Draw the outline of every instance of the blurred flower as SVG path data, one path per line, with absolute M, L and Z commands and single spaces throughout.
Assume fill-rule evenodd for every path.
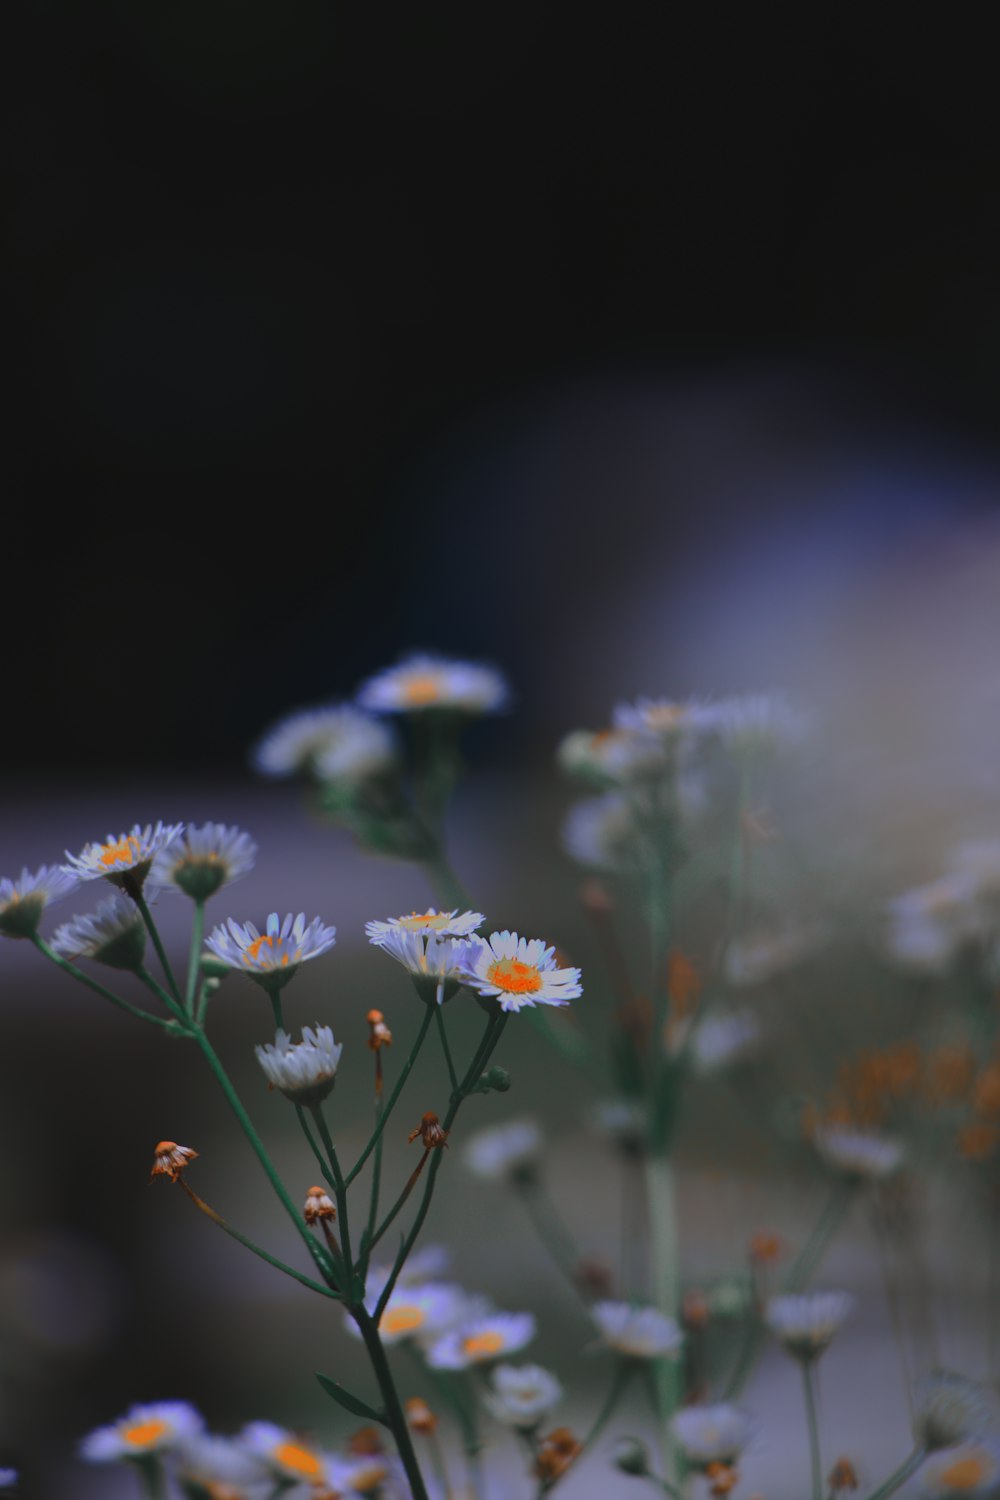
M 713 1463 L 731 1464 L 737 1460 L 752 1436 L 753 1426 L 748 1415 L 739 1408 L 729 1403 L 687 1406 L 675 1414 L 671 1422 L 671 1428 L 687 1463 L 693 1467 L 702 1469 Z
M 934 1047 L 927 1055 L 924 1094 L 930 1104 L 939 1106 L 965 1099 L 968 1095 L 975 1073 L 975 1059 L 971 1048 L 965 1044 Z
M 827 929 L 818 922 L 776 932 L 752 934 L 732 941 L 726 947 L 723 962 L 724 976 L 731 985 L 739 987 L 760 984 L 794 967 L 817 949 L 827 936 Z
M 254 867 L 257 846 L 250 836 L 236 827 L 215 823 L 207 823 L 198 829 L 188 824 L 182 835 L 156 856 L 150 876 L 152 883 L 160 885 L 174 884 L 195 901 L 205 901 L 223 887 L 247 875 Z
M 452 660 L 428 654 L 415 654 L 375 675 L 363 684 L 357 696 L 362 707 L 375 712 L 408 713 L 440 709 L 470 714 L 497 713 L 506 706 L 510 694 L 502 675 L 494 669 L 480 664 Z
M 980 1435 L 995 1427 L 997 1416 L 996 1401 L 987 1388 L 958 1374 L 945 1371 L 936 1371 L 918 1383 L 915 1393 L 914 1433 L 917 1446 L 931 1450 L 950 1447 Z
M 886 907 L 887 924 L 884 935 L 885 948 L 889 956 L 902 967 L 918 973 L 937 975 L 945 972 L 966 942 L 984 935 L 984 918 L 972 883 L 967 877 L 951 874 L 932 883 L 912 889 L 891 900 Z
M 575 803 L 570 809 L 563 825 L 562 840 L 567 852 L 582 865 L 614 872 L 629 867 L 635 863 L 638 833 L 635 810 L 628 798 L 617 791 Z
M 105 843 L 89 843 L 77 857 L 67 851 L 69 865 L 62 867 L 82 881 L 104 878 L 131 893 L 139 893 L 156 857 L 170 846 L 182 833 L 184 824 L 166 825 L 159 821 L 155 826 L 135 824 L 130 833 L 121 833 L 117 838 L 110 832 Z
M 612 1463 L 620 1471 L 635 1477 L 641 1477 L 650 1474 L 648 1450 L 638 1439 L 628 1437 L 620 1439 L 613 1450 Z
M 178 1181 L 186 1168 L 200 1154 L 194 1149 L 179 1145 L 175 1142 L 166 1140 L 158 1143 L 154 1152 L 154 1158 L 150 1176 L 151 1183 L 156 1177 L 165 1176 L 172 1182 Z
M 295 1044 L 284 1030 L 277 1030 L 274 1043 L 255 1047 L 255 1053 L 270 1086 L 277 1089 L 298 1105 L 314 1105 L 323 1100 L 333 1088 L 344 1044 L 336 1044 L 331 1027 L 319 1026 L 314 1029 L 305 1026 L 302 1030 L 302 1041 Z
M 567 1427 L 559 1427 L 541 1439 L 536 1450 L 535 1473 L 543 1482 L 542 1494 L 566 1471 L 583 1450 L 583 1446 Z
M 596 1304 L 590 1311 L 607 1345 L 619 1353 L 632 1358 L 649 1359 L 661 1357 L 676 1357 L 680 1352 L 683 1342 L 683 1335 L 675 1320 L 652 1307 L 613 1301 L 605 1301 Z
M 460 1286 L 444 1283 L 426 1283 L 417 1287 L 396 1288 L 390 1296 L 379 1321 L 379 1333 L 384 1344 L 390 1346 L 414 1339 L 426 1340 L 434 1338 L 468 1317 L 470 1302 L 468 1295 Z M 374 1314 L 379 1295 L 369 1290 L 366 1304 L 370 1313 Z M 345 1327 L 360 1339 L 360 1334 L 353 1319 L 345 1314 Z
M 145 955 L 146 933 L 141 915 L 133 900 L 114 892 L 98 905 L 95 913 L 74 917 L 55 931 L 51 945 L 55 953 L 68 960 L 87 958 L 116 969 L 135 970 L 141 967 Z
M 781 750 L 799 743 L 807 733 L 808 721 L 805 715 L 779 693 L 745 693 L 716 701 L 710 706 L 715 730 L 724 744 L 737 755 L 757 755 Z
M 689 740 L 713 731 L 718 723 L 715 706 L 706 699 L 689 699 L 677 701 L 640 698 L 633 704 L 616 705 L 613 715 L 613 723 L 618 728 L 651 733 L 671 742 L 682 739 Z
M 857 1472 L 852 1462 L 846 1458 L 840 1458 L 835 1463 L 826 1480 L 830 1490 L 834 1495 L 846 1490 L 852 1492 L 858 1489 L 859 1483 Z
M 290 1484 L 303 1481 L 317 1486 L 328 1478 L 328 1467 L 326 1456 L 312 1446 L 299 1441 L 295 1434 L 270 1422 L 261 1421 L 247 1424 L 235 1440 L 243 1451 L 259 1460 L 274 1479 Z
M 295 917 L 288 913 L 282 921 L 276 912 L 268 916 L 264 935 L 251 923 L 239 924 L 230 918 L 226 924 L 217 926 L 206 940 L 206 946 L 219 960 L 244 973 L 267 989 L 279 988 L 290 981 L 300 964 L 324 953 L 336 942 L 336 928 L 325 926 L 317 916 L 306 926 L 304 912 Z
M 492 933 L 488 941 L 478 941 L 469 951 L 463 975 L 466 982 L 483 996 L 499 998 L 502 1011 L 514 1011 L 538 1003 L 561 1006 L 582 994 L 579 968 L 558 968 L 554 947 L 546 946 L 543 940 L 519 938 L 516 932 L 505 931 Z
M 531 1342 L 536 1334 L 535 1318 L 529 1313 L 509 1313 L 496 1312 L 473 1320 L 447 1333 L 430 1347 L 427 1353 L 427 1363 L 434 1369 L 462 1370 L 478 1364 L 491 1362 L 518 1351 Z
M 404 1406 L 408 1424 L 413 1431 L 426 1435 L 430 1435 L 436 1432 L 438 1425 L 438 1419 L 425 1400 L 419 1397 L 411 1397 L 405 1401 Z
M 174 1450 L 202 1432 L 204 1427 L 203 1419 L 191 1405 L 181 1402 L 165 1402 L 155 1404 L 134 1406 L 116 1424 L 96 1430 L 84 1439 L 80 1448 L 80 1455 L 89 1462 L 103 1462 L 121 1459 L 133 1459 Z
M 18 1471 L 10 1468 L 4 1468 L 0 1470 L 0 1489 L 13 1489 L 16 1485 L 18 1478 Z
M 484 1397 L 484 1401 L 493 1418 L 504 1425 L 521 1429 L 532 1429 L 559 1404 L 563 1396 L 562 1386 L 556 1377 L 548 1371 L 536 1365 L 514 1366 L 502 1364 L 495 1366 L 491 1376 L 491 1389 Z
M 939 1451 L 928 1458 L 918 1471 L 916 1480 L 921 1495 L 936 1500 L 994 1500 L 1000 1492 L 1000 1446 L 992 1441 L 960 1444 Z
M 958 1133 L 956 1142 L 960 1156 L 969 1161 L 984 1161 L 993 1156 L 1000 1144 L 1000 1128 L 991 1123 L 981 1122 L 974 1122 L 962 1128 Z
M 14 879 L 3 877 L 0 881 L 0 935 L 15 939 L 31 938 L 37 930 L 45 908 L 67 896 L 78 884 L 77 876 L 61 867 L 43 866 L 33 874 L 24 868 L 20 876 Z
M 230 1494 L 237 1500 L 248 1493 L 246 1487 L 264 1479 L 263 1467 L 237 1440 L 203 1433 L 184 1440 L 180 1445 L 178 1453 L 178 1477 L 183 1485 L 197 1486 L 206 1491 L 210 1500 L 218 1494 L 225 1500 Z
M 300 773 L 310 773 L 324 780 L 359 783 L 382 773 L 394 764 L 397 752 L 393 736 L 384 724 L 350 704 L 300 710 L 286 716 L 268 730 L 251 752 L 251 762 L 259 773 L 273 777 L 285 777 Z
M 747 1008 L 725 1014 L 714 1014 L 697 1023 L 691 1043 L 692 1063 L 697 1073 L 707 1075 L 722 1071 L 747 1058 L 760 1041 L 760 1027 L 754 1015 Z
M 561 769 L 569 774 L 604 785 L 627 787 L 659 779 L 668 771 L 670 763 L 665 743 L 661 737 L 641 728 L 615 728 L 598 731 L 576 730 L 564 737 L 557 750 L 557 762 Z
M 626 1150 L 632 1152 L 638 1151 L 645 1145 L 648 1134 L 648 1109 L 644 1101 L 637 1098 L 620 1098 L 600 1101 L 594 1106 L 591 1115 L 594 1128 L 599 1135 Z
M 813 1133 L 812 1140 L 817 1151 L 826 1164 L 836 1172 L 861 1179 L 878 1180 L 889 1176 L 899 1169 L 904 1157 L 903 1147 L 897 1142 L 877 1134 L 838 1126 L 818 1127 Z
M 774 1335 L 791 1354 L 803 1360 L 812 1360 L 825 1350 L 853 1308 L 854 1300 L 849 1294 L 841 1292 L 812 1292 L 771 1297 L 765 1307 L 765 1320 Z
M 533 1119 L 519 1118 L 481 1130 L 469 1137 L 461 1153 L 461 1159 L 466 1168 L 476 1176 L 487 1181 L 511 1180 L 532 1170 L 540 1157 L 544 1142 L 540 1127 Z

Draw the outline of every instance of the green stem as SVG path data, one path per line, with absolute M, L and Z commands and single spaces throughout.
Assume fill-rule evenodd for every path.
M 303 1133 L 320 1168 L 322 1176 L 329 1186 L 335 1189 L 337 1185 L 334 1175 L 309 1126 L 307 1115 L 304 1107 L 300 1105 L 295 1105 L 296 1115 Z
M 645 1166 L 650 1223 L 653 1303 L 660 1312 L 677 1321 L 680 1301 L 679 1249 L 675 1183 L 672 1165 L 668 1156 L 662 1153 L 652 1153 L 646 1157 Z M 662 1430 L 663 1459 L 668 1479 L 672 1482 L 678 1478 L 678 1457 L 668 1422 L 680 1403 L 682 1370 L 679 1361 L 661 1357 L 655 1361 L 653 1370 Z
M 341 1240 L 345 1265 L 349 1276 L 353 1270 L 353 1263 L 349 1224 L 346 1183 L 341 1170 L 338 1157 L 320 1104 L 312 1105 L 311 1110 L 333 1173 Z
M 164 947 L 148 905 L 141 890 L 128 889 L 128 893 L 135 902 L 145 924 L 170 989 L 179 1007 L 181 1004 L 181 995 Z
M 345 1185 L 349 1186 L 362 1169 L 370 1154 L 375 1147 L 396 1104 L 426 1037 L 429 1028 L 433 1019 L 433 1006 L 428 1004 L 416 1038 L 398 1079 L 381 1114 L 374 1132 L 357 1161 L 345 1177 Z
M 378 1213 L 381 1177 L 383 1141 L 380 1133 L 375 1149 L 372 1174 L 368 1216 L 361 1273 L 362 1277 L 366 1277 L 370 1253 L 373 1246 Z M 381 1100 L 376 1097 L 375 1108 L 376 1130 L 381 1112 Z
M 822 1471 L 815 1389 L 815 1374 L 812 1362 L 807 1360 L 802 1362 L 803 1383 L 810 1451 L 812 1483 L 812 1500 L 823 1500 L 822 1487 Z
M 179 1029 L 176 1023 L 157 1016 L 135 1006 L 116 995 L 73 964 L 55 953 L 37 932 L 31 935 L 32 943 L 46 958 L 60 969 L 125 1012 L 136 1018 L 150 1022 L 176 1035 Z
M 186 991 L 186 1007 L 189 1013 L 193 1013 L 198 987 L 199 967 L 204 929 L 205 911 L 205 901 L 199 900 L 195 902 L 189 958 Z
M 457 1075 L 447 1037 L 442 1003 L 439 998 L 434 1008 L 437 1027 L 448 1071 L 452 1090 L 456 1089 L 458 1085 Z M 440 998 L 442 986 L 438 987 L 438 995 Z
M 868 1496 L 866 1500 L 886 1500 L 898 1490 L 919 1468 L 926 1456 L 925 1449 L 917 1449 L 875 1490 Z
M 852 1180 L 844 1180 L 835 1185 L 806 1244 L 787 1275 L 784 1286 L 785 1292 L 795 1292 L 801 1290 L 817 1267 L 842 1220 L 857 1191 L 857 1183 Z
M 179 1021 L 186 1025 L 188 1020 L 183 1009 L 144 966 L 140 966 L 135 972 L 140 981 L 164 1004 Z
M 383 1401 L 386 1420 L 394 1436 L 400 1458 L 409 1483 L 413 1500 L 429 1500 L 404 1413 L 378 1331 L 378 1317 L 373 1318 L 362 1304 L 349 1308 L 364 1341 Z
M 231 1225 L 217 1213 L 189 1187 L 182 1175 L 179 1179 L 181 1186 L 198 1209 L 228 1235 L 270 1265 L 314 1291 L 332 1300 L 340 1300 L 336 1292 L 291 1267 L 256 1244 Z

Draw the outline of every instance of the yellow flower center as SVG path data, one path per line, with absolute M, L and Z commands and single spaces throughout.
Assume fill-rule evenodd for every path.
M 258 960 L 262 946 L 266 945 L 272 949 L 274 945 L 274 940 L 272 936 L 264 933 L 251 943 L 245 951 L 248 958 L 254 961 Z
M 969 1455 L 958 1460 L 939 1473 L 939 1480 L 953 1489 L 972 1489 L 987 1476 L 988 1470 L 982 1459 L 975 1455 Z
M 415 673 L 404 680 L 402 684 L 402 696 L 410 706 L 425 706 L 434 702 L 441 696 L 441 677 L 435 673 Z
M 109 867 L 120 864 L 133 865 L 140 856 L 140 843 L 137 837 L 130 835 L 117 841 L 113 841 L 101 846 L 102 850 L 100 861 L 104 866 Z
M 482 1358 L 501 1352 L 504 1347 L 504 1338 L 499 1332 L 488 1330 L 481 1333 L 470 1336 L 463 1340 L 463 1351 L 471 1358 Z
M 124 1429 L 121 1433 L 122 1440 L 133 1448 L 139 1450 L 148 1448 L 168 1432 L 169 1426 L 166 1421 L 155 1419 Z
M 422 914 L 415 913 L 399 919 L 399 925 L 409 931 L 415 931 L 428 927 L 439 929 L 447 926 L 451 919 L 450 914 L 429 912 Z
M 391 1309 L 387 1309 L 380 1321 L 380 1330 L 392 1335 L 399 1335 L 415 1331 L 425 1323 L 425 1313 L 422 1309 L 414 1305 L 403 1305 Z
M 323 1464 L 319 1457 L 312 1452 L 294 1443 L 282 1443 L 275 1449 L 273 1455 L 274 1461 L 291 1471 L 309 1478 L 321 1478 L 323 1474 Z
M 489 968 L 487 975 L 490 984 L 503 991 L 514 994 L 526 994 L 535 993 L 541 989 L 542 983 L 541 973 L 537 967 L 513 958 L 504 958 L 496 961 Z

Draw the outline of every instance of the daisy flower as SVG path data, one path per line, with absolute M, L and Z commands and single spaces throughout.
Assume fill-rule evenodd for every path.
M 461 1159 L 468 1170 L 481 1179 L 489 1181 L 513 1180 L 531 1170 L 540 1156 L 544 1142 L 540 1126 L 533 1120 L 525 1118 L 512 1120 L 477 1132 L 470 1137 L 463 1149 Z
M 433 1339 L 468 1318 L 470 1299 L 464 1289 L 448 1283 L 425 1283 L 421 1285 L 394 1289 L 382 1313 L 378 1327 L 383 1343 L 390 1346 L 414 1339 Z M 370 1290 L 365 1304 L 373 1315 L 378 1301 L 378 1294 Z M 352 1319 L 345 1315 L 345 1327 L 360 1339 L 360 1332 Z
M 142 964 L 145 952 L 146 936 L 144 924 L 138 909 L 132 900 L 115 892 L 99 904 L 94 913 L 75 917 L 57 929 L 51 943 L 53 951 L 62 958 L 72 961 L 82 958 L 88 958 L 116 969 L 137 970 Z
M 397 1286 L 417 1286 L 434 1281 L 448 1270 L 451 1260 L 450 1250 L 440 1245 L 427 1245 L 408 1257 L 398 1278 Z M 369 1295 L 376 1298 L 384 1287 L 392 1269 L 390 1265 L 372 1265 L 369 1270 L 366 1285 Z
M 945 972 L 966 943 L 984 935 L 984 915 L 971 880 L 964 874 L 952 873 L 937 880 L 905 892 L 887 903 L 884 942 L 888 955 L 905 969 L 935 975 Z
M 200 1434 L 204 1428 L 203 1418 L 190 1404 L 182 1402 L 165 1402 L 155 1404 L 135 1406 L 115 1424 L 97 1430 L 86 1437 L 80 1447 L 80 1455 L 89 1462 L 105 1462 L 123 1459 L 140 1459 L 174 1450 Z
M 344 1044 L 336 1044 L 330 1027 L 319 1026 L 314 1029 L 305 1026 L 302 1030 L 302 1042 L 294 1043 L 289 1034 L 282 1030 L 277 1031 L 274 1043 L 255 1047 L 257 1058 L 270 1086 L 277 1089 L 287 1098 L 300 1105 L 314 1105 L 323 1100 L 333 1089 Z
M 897 1170 L 903 1161 L 904 1151 L 899 1143 L 876 1133 L 835 1126 L 818 1128 L 813 1134 L 813 1143 L 825 1163 L 835 1171 L 858 1179 L 877 1180 L 890 1176 Z
M 183 824 L 166 825 L 159 821 L 155 826 L 135 824 L 130 833 L 108 834 L 106 842 L 89 843 L 77 857 L 67 851 L 69 865 L 62 867 L 81 880 L 106 879 L 131 894 L 141 893 L 142 887 L 156 857 L 170 846 L 183 832 Z
M 398 933 L 441 938 L 471 936 L 486 920 L 482 913 L 467 911 L 460 913 L 456 910 L 439 912 L 431 908 L 423 913 L 414 913 L 382 921 L 374 920 L 366 923 L 365 931 L 370 942 L 377 946 L 383 946 L 385 939 Z
M 438 938 L 432 935 L 425 938 L 420 933 L 396 930 L 370 941 L 408 970 L 422 999 L 428 1002 L 437 999 L 442 1003 L 452 998 L 465 981 L 464 976 L 471 958 L 469 942 L 453 938 Z
M 434 1369 L 463 1370 L 475 1365 L 494 1361 L 520 1350 L 532 1341 L 536 1333 L 535 1317 L 529 1313 L 509 1313 L 496 1312 L 474 1319 L 447 1333 L 430 1347 L 427 1353 L 427 1363 Z
M 485 1405 L 495 1420 L 506 1426 L 530 1431 L 557 1406 L 563 1397 L 563 1387 L 552 1373 L 536 1365 L 513 1366 L 508 1364 L 499 1364 L 492 1370 L 490 1391 L 484 1396 Z
M 753 1435 L 753 1425 L 748 1415 L 739 1408 L 729 1403 L 690 1405 L 676 1413 L 670 1425 L 685 1459 L 691 1466 L 702 1469 L 713 1463 L 733 1464 L 738 1459 Z
M 853 1308 L 854 1300 L 849 1294 L 841 1292 L 813 1292 L 775 1296 L 768 1301 L 765 1310 L 765 1320 L 772 1333 L 793 1356 L 803 1360 L 812 1360 L 826 1349 Z
M 678 1356 L 683 1343 L 683 1335 L 675 1320 L 650 1306 L 639 1306 L 625 1302 L 603 1301 L 594 1305 L 591 1312 L 605 1342 L 610 1348 L 629 1358 L 648 1359 Z
M 453 660 L 427 654 L 415 654 L 367 680 L 358 691 L 358 701 L 363 708 L 379 713 L 411 713 L 432 710 L 448 710 L 468 714 L 496 713 L 506 706 L 509 696 L 507 685 L 499 672 L 484 665 Z
M 617 871 L 634 866 L 637 856 L 638 832 L 635 809 L 626 796 L 619 792 L 608 792 L 601 796 L 588 798 L 574 804 L 569 810 L 562 826 L 562 842 L 565 849 L 578 863 L 600 870 Z
M 198 829 L 188 825 L 182 834 L 156 856 L 151 874 L 152 883 L 163 886 L 175 885 L 194 900 L 205 901 L 222 887 L 243 877 L 253 869 L 258 846 L 249 836 L 236 827 L 207 823 Z
M 929 1457 L 917 1472 L 916 1480 L 920 1494 L 930 1500 L 994 1500 L 1000 1491 L 1000 1445 L 995 1441 L 966 1442 L 943 1449 Z
M 243 972 L 267 989 L 278 989 L 290 981 L 301 964 L 325 952 L 335 944 L 337 928 L 325 926 L 317 916 L 307 926 L 303 912 L 294 917 L 289 913 L 282 921 L 276 912 L 267 917 L 266 930 L 262 935 L 252 923 L 239 924 L 230 918 L 227 924 L 217 926 L 206 940 L 206 946 L 215 957 L 232 968 Z
M 617 705 L 613 713 L 613 724 L 617 728 L 653 734 L 669 741 L 693 737 L 713 730 L 716 725 L 716 716 L 712 703 L 698 699 L 675 700 L 639 698 L 634 704 Z
M 599 731 L 575 730 L 564 738 L 557 751 L 557 761 L 560 767 L 569 774 L 616 786 L 628 786 L 660 777 L 668 769 L 670 762 L 663 739 L 644 729 L 618 727 Z
M 394 737 L 384 724 L 349 703 L 299 710 L 284 717 L 268 730 L 251 753 L 252 764 L 259 773 L 273 777 L 285 777 L 309 772 L 321 779 L 359 783 L 381 774 L 392 766 L 397 758 Z
M 545 945 L 544 940 L 519 938 L 516 932 L 505 931 L 492 933 L 488 941 L 480 941 L 470 948 L 467 967 L 463 975 L 465 982 L 485 997 L 497 997 L 503 1011 L 515 1011 L 538 1003 L 561 1006 L 582 994 L 579 968 L 558 968 L 553 947 Z
M 301 1442 L 295 1434 L 272 1423 L 261 1421 L 248 1424 L 235 1439 L 242 1450 L 259 1461 L 274 1479 L 290 1484 L 303 1482 L 318 1486 L 330 1477 L 328 1458 L 313 1445 Z
M 915 1392 L 916 1404 L 914 1431 L 919 1446 L 931 1450 L 951 1447 L 986 1431 L 995 1429 L 997 1418 L 996 1402 L 987 1388 L 960 1375 L 945 1371 L 936 1371 L 919 1383 Z
M 0 934 L 10 938 L 30 938 L 35 934 L 46 906 L 60 900 L 72 891 L 78 883 L 76 876 L 60 867 L 43 866 L 33 874 L 24 868 L 20 876 L 12 880 L 7 877 L 0 878 Z

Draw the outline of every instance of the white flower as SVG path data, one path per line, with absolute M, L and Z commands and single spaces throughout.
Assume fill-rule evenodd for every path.
M 902 1163 L 904 1152 L 900 1143 L 875 1133 L 837 1126 L 829 1126 L 816 1129 L 813 1135 L 813 1143 L 823 1160 L 836 1171 L 854 1177 L 875 1180 L 884 1178 L 895 1172 Z
M 284 777 L 307 772 L 323 779 L 358 783 L 382 774 L 396 762 L 395 740 L 385 725 L 351 704 L 299 710 L 283 718 L 262 737 L 251 754 L 252 763 L 258 772 L 273 777 Z
M 300 1442 L 295 1434 L 270 1422 L 259 1421 L 248 1424 L 238 1436 L 237 1443 L 246 1452 L 261 1462 L 275 1479 L 293 1483 L 301 1481 L 317 1486 L 329 1477 L 328 1457 L 312 1445 Z
M 564 737 L 557 750 L 557 763 L 567 773 L 614 786 L 630 786 L 657 779 L 665 774 L 670 764 L 667 748 L 662 737 L 643 728 L 619 728 L 600 731 L 576 730 Z
M 390 1346 L 415 1339 L 425 1343 L 467 1319 L 470 1305 L 469 1295 L 461 1287 L 451 1284 L 430 1282 L 415 1286 L 396 1287 L 390 1296 L 379 1321 L 379 1333 L 383 1343 Z M 379 1293 L 369 1286 L 366 1302 L 369 1312 L 374 1314 L 379 1297 Z M 348 1331 L 360 1338 L 360 1334 L 353 1319 L 345 1315 L 344 1323 Z
M 244 1494 L 243 1488 L 265 1477 L 262 1464 L 234 1439 L 204 1434 L 200 1434 L 181 1442 L 178 1453 L 178 1471 L 182 1481 L 194 1483 L 206 1488 L 218 1486 L 223 1490 L 228 1486 Z
M 67 851 L 69 865 L 62 867 L 82 880 L 107 879 L 131 893 L 140 891 L 155 858 L 172 844 L 183 832 L 183 824 L 165 825 L 159 821 L 155 826 L 148 825 L 144 828 L 136 823 L 130 833 L 108 834 L 106 842 L 89 843 L 77 857 Z
M 295 1044 L 284 1030 L 277 1031 L 274 1043 L 255 1047 L 257 1058 L 270 1086 L 276 1088 L 295 1103 L 309 1105 L 318 1103 L 328 1095 L 333 1088 L 343 1046 L 335 1043 L 331 1027 L 319 1026 L 314 1029 L 305 1026 L 302 1030 L 302 1041 Z
M 760 1040 L 760 1027 L 754 1015 L 746 1009 L 723 1014 L 709 1015 L 697 1024 L 691 1042 L 692 1061 L 696 1072 L 706 1075 L 721 1071 L 746 1058 Z
M 689 740 L 715 730 L 717 719 L 714 706 L 705 700 L 691 699 L 676 701 L 661 699 L 639 698 L 635 703 L 618 705 L 613 712 L 613 723 L 618 728 L 651 733 L 669 741 Z
M 543 1142 L 542 1130 L 534 1120 L 524 1118 L 513 1120 L 478 1131 L 467 1140 L 461 1156 L 464 1165 L 476 1176 L 489 1181 L 509 1180 L 534 1165 L 541 1153 Z
M 771 1298 L 765 1307 L 765 1321 L 775 1336 L 789 1352 L 799 1358 L 807 1360 L 817 1356 L 825 1350 L 853 1308 L 854 1300 L 849 1294 L 841 1292 L 812 1292 L 813 1293 L 779 1295 Z
M 553 947 L 546 946 L 543 940 L 519 938 L 516 933 L 505 930 L 492 933 L 488 941 L 479 941 L 470 949 L 468 966 L 463 975 L 466 983 L 486 997 L 499 997 L 501 1010 L 512 1011 L 539 1003 L 561 1006 L 582 994 L 579 968 L 558 968 Z
M 429 654 L 415 654 L 374 676 L 364 683 L 358 693 L 358 702 L 365 708 L 374 712 L 407 713 L 444 709 L 470 714 L 499 712 L 507 705 L 509 694 L 505 681 L 495 669 L 480 664 L 451 660 Z
M 482 913 L 467 911 L 460 913 L 456 910 L 439 912 L 431 908 L 423 913 L 413 913 L 383 921 L 373 920 L 366 923 L 365 930 L 370 942 L 377 946 L 383 946 L 386 939 L 396 934 L 411 934 L 441 938 L 450 937 L 469 937 L 486 921 Z
M 0 881 L 0 934 L 10 938 L 30 938 L 37 930 L 41 917 L 46 906 L 62 899 L 74 889 L 78 883 L 76 876 L 61 867 L 43 866 L 33 873 L 24 868 L 20 876 L 14 879 L 3 877 Z
M 53 951 L 61 957 L 71 961 L 81 958 L 89 958 L 113 968 L 133 970 L 140 966 L 144 957 L 146 936 L 142 918 L 133 900 L 114 892 L 99 904 L 94 913 L 74 917 L 56 930 L 51 943 Z
M 243 877 L 253 869 L 258 846 L 250 836 L 236 827 L 215 823 L 207 823 L 199 828 L 188 825 L 180 836 L 157 855 L 150 875 L 151 883 L 163 886 L 175 885 L 194 900 L 206 900 L 222 887 Z
M 264 935 L 251 923 L 239 924 L 230 918 L 227 924 L 217 926 L 206 940 L 206 946 L 222 962 L 247 974 L 266 988 L 279 988 L 290 980 L 300 964 L 324 953 L 335 944 L 336 928 L 325 926 L 317 916 L 307 926 L 303 912 L 294 917 L 289 913 L 282 921 L 275 912 L 268 916 Z
M 494 1419 L 507 1426 L 523 1429 L 532 1429 L 562 1401 L 563 1390 L 559 1381 L 552 1373 L 536 1365 L 513 1366 L 499 1363 L 491 1373 L 491 1391 L 484 1396 L 484 1402 Z
M 934 1500 L 995 1500 L 1000 1493 L 1000 1446 L 994 1440 L 965 1443 L 942 1449 L 930 1456 L 918 1471 L 916 1479 L 920 1494 Z
M 648 1359 L 679 1356 L 683 1341 L 683 1335 L 675 1320 L 650 1306 L 640 1306 L 624 1302 L 602 1301 L 592 1307 L 591 1312 L 606 1344 L 617 1352 L 631 1358 Z
M 619 792 L 610 792 L 575 803 L 569 810 L 562 827 L 562 842 L 568 853 L 581 864 L 603 870 L 616 871 L 633 866 L 636 860 L 638 834 L 635 809 L 625 795 Z
M 671 1427 L 686 1460 L 692 1466 L 704 1468 L 713 1463 L 732 1464 L 737 1460 L 753 1435 L 753 1425 L 747 1414 L 739 1408 L 729 1403 L 690 1405 L 676 1413 L 671 1422 Z
M 952 873 L 926 885 L 909 890 L 889 902 L 886 909 L 887 923 L 884 940 L 889 956 L 902 966 L 915 972 L 936 975 L 946 971 L 964 944 L 985 934 L 984 915 L 971 880 L 964 874 Z
M 201 1433 L 204 1427 L 203 1419 L 191 1405 L 181 1402 L 165 1402 L 155 1404 L 135 1406 L 114 1425 L 99 1429 L 85 1438 L 80 1447 L 81 1457 L 92 1462 L 103 1462 L 121 1459 L 135 1459 L 172 1450 Z
M 464 976 L 473 955 L 468 942 L 453 938 L 424 937 L 420 934 L 395 930 L 382 937 L 369 939 L 378 947 L 406 968 L 413 977 L 418 991 L 425 1000 L 438 998 L 441 1003 L 453 997 L 465 980 Z
M 724 744 L 736 754 L 754 754 L 779 750 L 797 744 L 805 735 L 808 725 L 807 718 L 782 695 L 773 693 L 745 693 L 716 701 L 711 706 L 714 729 Z
M 535 1337 L 536 1325 L 533 1315 L 529 1313 L 508 1314 L 497 1312 L 463 1323 L 460 1327 L 449 1332 L 431 1346 L 427 1353 L 427 1363 L 433 1368 L 456 1370 L 466 1369 L 474 1365 L 494 1361 L 523 1349 Z
M 996 1400 L 987 1388 L 960 1375 L 945 1371 L 935 1371 L 919 1383 L 915 1392 L 916 1404 L 914 1431 L 918 1446 L 931 1450 L 952 1446 L 995 1429 L 997 1421 Z

